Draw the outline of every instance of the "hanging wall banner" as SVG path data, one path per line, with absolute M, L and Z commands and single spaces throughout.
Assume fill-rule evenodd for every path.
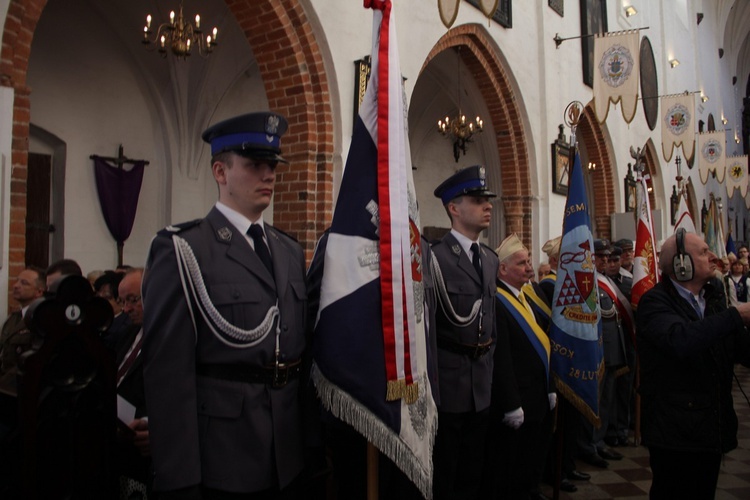
M 438 0 L 438 7 L 441 20 L 446 28 L 450 29 L 455 21 L 459 10 L 460 0 Z
M 701 182 L 705 185 L 711 172 L 715 172 L 719 182 L 723 182 L 725 173 L 725 131 L 716 132 L 700 133 L 698 136 L 698 163 Z
M 737 156 L 726 158 L 727 176 L 726 186 L 728 198 L 731 198 L 735 189 L 739 189 L 740 193 L 743 198 L 747 195 L 748 189 L 748 158 L 747 154 L 742 156 Z
M 688 162 L 693 158 L 695 142 L 694 133 L 694 116 L 695 98 L 693 94 L 686 93 L 684 94 L 664 96 L 661 100 L 662 118 L 662 143 L 663 155 L 666 162 L 670 161 L 675 147 L 682 146 L 684 155 Z
M 614 104 L 620 102 L 623 119 L 628 123 L 632 122 L 637 109 L 639 74 L 639 58 L 638 31 L 631 30 L 622 32 L 608 33 L 595 36 L 594 53 L 594 60 L 597 65 L 594 76 L 593 89 L 595 110 L 598 121 L 602 123 L 607 119 L 610 101 Z
M 494 14 L 497 9 L 500 0 L 479 0 L 480 10 L 484 13 L 486 17 L 491 18 Z

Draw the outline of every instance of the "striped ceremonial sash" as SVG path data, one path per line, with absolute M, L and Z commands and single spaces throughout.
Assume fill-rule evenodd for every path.
M 616 307 L 621 320 L 628 332 L 635 346 L 636 341 L 634 324 L 635 326 L 634 318 L 631 306 L 629 302 L 618 287 L 612 283 L 609 279 L 601 275 L 597 275 L 598 279 L 599 287 L 606 292 L 608 296 L 612 299 Z
M 540 315 L 543 320 L 548 323 L 551 318 L 551 309 L 541 297 L 536 293 L 536 289 L 529 283 L 527 283 L 522 286 L 522 290 L 526 296 L 531 302 L 530 304 L 535 313 Z
M 520 326 L 542 361 L 548 380 L 549 378 L 550 343 L 548 337 L 538 324 L 530 311 L 525 308 L 513 295 L 501 287 L 497 287 L 497 292 L 496 296 L 511 314 L 516 321 Z

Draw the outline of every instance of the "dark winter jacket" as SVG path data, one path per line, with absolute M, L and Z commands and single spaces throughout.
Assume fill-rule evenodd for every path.
M 706 305 L 704 318 L 700 319 L 693 307 L 679 295 L 672 281 L 667 277 L 644 295 L 639 303 L 637 319 L 637 345 L 640 362 L 640 391 L 642 398 L 642 413 L 641 422 L 643 441 L 647 446 L 676 450 L 726 453 L 736 447 L 738 423 L 732 400 L 733 366 L 737 361 L 750 366 L 750 337 L 736 308 L 727 308 L 723 288 L 718 280 L 707 284 L 703 290 Z

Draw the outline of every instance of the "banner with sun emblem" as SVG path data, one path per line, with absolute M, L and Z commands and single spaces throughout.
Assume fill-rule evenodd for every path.
M 728 199 L 732 197 L 735 189 L 738 189 L 743 198 L 747 195 L 748 189 L 748 158 L 747 154 L 742 156 L 736 156 L 727 158 L 726 162 L 727 168 L 727 181 L 726 186 Z
M 700 133 L 698 136 L 698 163 L 701 182 L 705 185 L 711 172 L 715 172 L 718 182 L 723 182 L 725 174 L 725 132 L 714 132 Z
M 639 74 L 639 62 L 638 31 L 630 30 L 621 32 L 607 33 L 595 36 L 594 49 L 594 60 L 597 65 L 597 69 L 593 85 L 594 107 L 597 118 L 600 123 L 605 122 L 608 115 L 610 102 L 616 104 L 620 102 L 622 115 L 627 124 L 633 120 L 637 109 Z
M 569 401 L 594 425 L 600 426 L 599 407 L 599 382 L 604 370 L 600 323 L 600 314 L 595 269 L 592 257 L 593 243 L 586 195 L 580 159 L 577 152 L 571 173 L 568 196 L 563 219 L 563 234 L 561 242 L 558 271 L 552 303 L 552 322 L 549 333 L 551 347 L 550 366 L 555 378 L 558 391 Z
M 694 121 L 695 95 L 688 93 L 665 96 L 661 98 L 661 109 L 665 110 L 662 119 L 662 145 L 663 155 L 666 162 L 670 162 L 675 147 L 682 146 L 684 156 L 688 162 L 693 158 L 695 144 Z

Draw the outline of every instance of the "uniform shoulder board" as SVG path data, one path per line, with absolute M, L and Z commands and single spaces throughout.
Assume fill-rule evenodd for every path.
M 195 226 L 199 224 L 203 219 L 196 219 L 194 220 L 178 224 L 166 226 L 164 229 L 160 230 L 157 234 L 158 236 L 167 237 L 171 238 L 172 235 L 177 234 L 185 230 Z
M 439 239 L 435 240 L 429 241 L 430 247 L 435 247 L 441 244 L 443 241 L 442 239 Z
M 494 254 L 497 255 L 496 251 L 495 250 L 484 243 L 481 243 L 480 241 L 481 246 L 488 250 Z
M 265 224 L 266 227 L 270 227 L 271 228 L 276 232 L 290 239 L 296 243 L 299 243 L 297 239 L 289 234 L 283 231 L 276 227 L 269 224 Z

